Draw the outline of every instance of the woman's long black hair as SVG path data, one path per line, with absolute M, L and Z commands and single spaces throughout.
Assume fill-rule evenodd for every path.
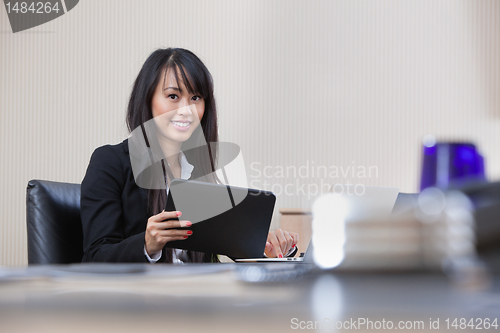
M 126 120 L 128 129 L 130 132 L 153 118 L 152 111 L 152 101 L 157 85 L 165 80 L 168 70 L 172 70 L 177 82 L 182 81 L 190 94 L 198 94 L 205 100 L 205 110 L 199 126 L 188 140 L 182 144 L 182 148 L 189 162 L 195 166 L 192 178 L 204 177 L 209 181 L 217 181 L 213 178 L 209 179 L 207 175 L 213 175 L 215 168 L 214 162 L 217 155 L 217 146 L 209 144 L 218 142 L 217 116 L 212 76 L 206 67 L 198 57 L 189 50 L 178 48 L 169 48 L 155 50 L 144 63 L 134 83 L 128 106 Z M 166 192 L 162 190 L 150 190 L 148 192 L 148 212 L 152 215 L 156 215 L 164 209 L 166 202 Z M 191 262 L 218 262 L 217 256 L 200 252 L 188 251 L 188 256 Z M 189 148 L 197 146 L 203 139 L 208 144 L 206 149 L 198 150 Z M 172 262 L 172 248 L 165 251 L 167 258 L 167 262 Z

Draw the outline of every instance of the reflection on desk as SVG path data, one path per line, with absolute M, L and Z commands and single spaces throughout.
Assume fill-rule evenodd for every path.
M 495 318 L 500 312 L 500 288 L 498 275 L 488 290 L 477 292 L 469 292 L 458 289 L 443 275 L 435 273 L 378 273 L 362 274 L 313 271 L 297 275 L 285 282 L 252 283 L 241 280 L 241 271 L 253 267 L 276 269 L 276 264 L 249 264 L 129 265 L 92 265 L 48 266 L 0 270 L 0 328 L 2 332 L 132 332 L 158 331 L 211 332 L 231 331 L 244 332 L 278 332 L 304 328 L 311 324 L 330 332 L 336 323 L 364 318 L 375 323 L 392 321 L 395 326 L 401 321 L 424 322 L 421 331 L 430 331 L 430 321 L 440 320 L 440 330 L 446 330 L 446 318 Z M 296 264 L 282 263 L 283 270 L 300 269 Z M 356 331 L 372 331 L 367 327 L 358 325 Z

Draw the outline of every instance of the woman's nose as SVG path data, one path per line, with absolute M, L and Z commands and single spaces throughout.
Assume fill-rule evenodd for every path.
M 187 103 L 183 104 L 177 111 L 178 114 L 180 115 L 187 116 L 192 115 L 191 105 Z

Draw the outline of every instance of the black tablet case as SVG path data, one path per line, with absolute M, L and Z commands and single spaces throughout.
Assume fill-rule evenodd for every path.
M 166 246 L 172 248 L 176 248 L 201 252 L 226 255 L 234 259 L 240 259 L 262 257 L 263 255 L 276 199 L 275 195 L 271 192 L 195 181 L 173 179 L 170 185 L 166 207 L 166 211 L 180 210 L 182 214 L 180 219 L 194 222 L 191 227 L 182 229 L 192 230 L 193 234 L 185 240 L 168 242 Z M 213 217 L 202 218 L 207 215 Z

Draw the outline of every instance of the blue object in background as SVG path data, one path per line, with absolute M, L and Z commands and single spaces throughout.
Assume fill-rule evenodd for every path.
M 425 138 L 424 143 L 423 160 L 420 190 L 430 187 L 448 188 L 452 184 L 473 181 L 485 181 L 484 160 L 474 144 L 465 142 L 437 142 L 431 138 Z

